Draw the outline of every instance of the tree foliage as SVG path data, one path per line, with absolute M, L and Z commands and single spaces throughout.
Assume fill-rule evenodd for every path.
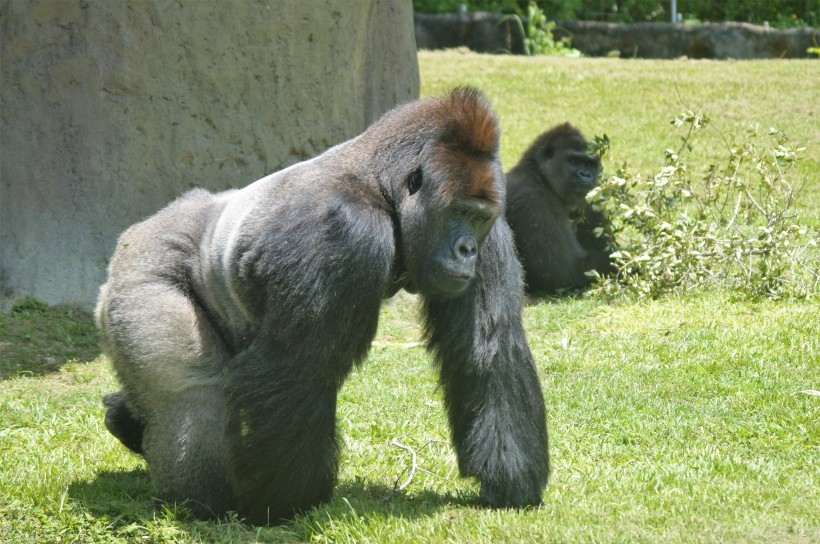
M 817 26 L 820 22 L 820 6 L 816 1 L 796 0 L 771 0 L 764 2 L 757 0 L 727 0 L 721 3 L 710 0 L 682 0 L 677 3 L 677 9 L 686 20 L 716 22 L 735 21 L 761 24 L 765 22 L 778 27 L 801 26 Z M 618 22 L 671 21 L 671 3 L 667 0 L 536 0 L 537 6 L 552 20 L 562 19 Z M 469 11 L 486 11 L 516 14 L 522 16 L 526 14 L 529 0 L 414 0 L 414 10 L 423 13 L 454 13 L 464 8 Z

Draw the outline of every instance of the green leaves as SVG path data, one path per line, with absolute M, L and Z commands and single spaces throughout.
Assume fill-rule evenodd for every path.
M 636 295 L 653 297 L 708 287 L 724 287 L 743 298 L 815 298 L 820 284 L 820 253 L 818 249 L 818 232 L 800 225 L 796 204 L 802 184 L 788 178 L 806 147 L 795 146 L 780 130 L 771 128 L 763 136 L 757 126 L 749 130 L 745 141 L 727 146 L 728 155 L 723 163 L 710 165 L 700 178 L 685 161 L 687 153 L 693 151 L 695 136 L 709 126 L 709 118 L 687 109 L 672 121 L 673 126 L 688 129 L 680 150 L 667 149 L 665 153 L 666 165 L 653 175 L 644 177 L 623 165 L 587 197 L 591 205 L 610 218 L 606 227 L 618 250 L 611 256 L 619 271 L 615 278 L 601 278 L 592 293 L 611 294 L 625 291 Z M 610 145 L 607 137 L 593 139 L 590 149 L 602 155 Z
M 523 41 L 524 54 L 528 56 L 533 55 L 544 55 L 578 57 L 583 56 L 580 51 L 571 47 L 571 37 L 566 37 L 556 40 L 552 34 L 555 27 L 555 22 L 549 21 L 541 8 L 534 2 L 530 2 L 527 7 L 526 28 L 521 18 L 515 14 L 509 15 L 502 18 L 502 22 L 510 19 L 516 22 Z

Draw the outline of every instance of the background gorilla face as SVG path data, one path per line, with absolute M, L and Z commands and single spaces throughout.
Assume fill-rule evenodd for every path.
M 586 203 L 585 196 L 596 186 L 601 169 L 599 158 L 588 155 L 585 150 L 586 146 L 585 142 L 568 140 L 560 147 L 556 147 L 552 142 L 542 150 L 542 159 L 538 165 L 541 172 L 542 180 L 546 180 L 568 210 L 574 210 Z

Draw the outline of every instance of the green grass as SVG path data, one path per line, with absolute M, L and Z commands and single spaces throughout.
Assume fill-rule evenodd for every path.
M 90 314 L 70 308 L 49 308 L 41 302 L 31 299 L 27 299 L 17 304 L 10 316 L 3 316 L 0 320 L 0 379 L 23 373 L 30 375 L 42 375 L 59 368 L 64 361 L 76 359 L 86 361 L 99 355 L 97 331 Z
M 123 447 L 104 429 L 100 396 L 118 387 L 106 359 L 96 351 L 96 335 L 87 315 L 65 309 L 49 309 L 29 301 L 0 323 L 0 542 L 374 542 L 761 542 L 807 543 L 820 541 L 820 398 L 804 392 L 820 389 L 820 303 L 738 302 L 720 291 L 652 301 L 575 299 L 541 301 L 525 308 L 525 324 L 545 393 L 554 473 L 542 507 L 513 512 L 477 508 L 477 484 L 458 477 L 432 364 L 419 345 L 414 297 L 402 295 L 385 305 L 377 338 L 367 363 L 350 377 L 340 396 L 338 419 L 345 443 L 340 479 L 332 502 L 280 528 L 256 528 L 235 522 L 207 523 L 192 519 L 183 508 L 155 508 L 145 463 Z M 715 106 L 710 115 L 724 133 L 740 133 L 747 123 L 774 124 L 810 147 L 802 171 L 810 182 L 801 205 L 807 217 L 820 218 L 820 193 L 817 189 L 817 106 L 805 81 L 818 78 L 820 63 L 794 61 L 734 63 L 497 57 L 452 52 L 421 54 L 423 94 L 437 94 L 456 84 L 471 83 L 484 89 L 498 108 L 504 129 L 503 158 L 508 167 L 536 135 L 558 121 L 572 120 L 589 135 L 606 132 L 613 138 L 612 158 L 649 171 L 661 163 L 663 150 L 679 138 L 667 121 L 679 111 L 678 92 L 686 102 Z M 417 450 L 419 470 L 406 490 L 385 501 L 395 483 L 406 480 L 411 455 L 389 443 L 394 439 Z M 583 96 L 584 104 L 570 107 L 571 97 Z M 723 82 L 737 93 L 733 96 L 717 88 Z
M 589 138 L 606 133 L 612 139 L 612 148 L 604 163 L 604 170 L 612 172 L 624 162 L 642 173 L 656 173 L 664 163 L 664 149 L 679 149 L 684 132 L 671 126 L 670 121 L 687 107 L 709 115 L 713 127 L 694 140 L 695 153 L 691 162 L 704 166 L 728 158 L 727 143 L 744 142 L 746 129 L 756 124 L 766 131 L 772 125 L 808 148 L 795 181 L 806 181 L 804 200 L 813 204 L 804 217 L 807 223 L 820 228 L 820 134 L 818 90 L 820 86 L 820 62 L 810 59 L 799 61 L 672 61 L 479 55 L 462 51 L 420 53 L 422 95 L 442 94 L 455 85 L 473 85 L 482 89 L 497 109 L 502 129 L 502 160 L 507 170 L 517 162 L 521 154 L 540 133 L 558 123 L 570 121 Z

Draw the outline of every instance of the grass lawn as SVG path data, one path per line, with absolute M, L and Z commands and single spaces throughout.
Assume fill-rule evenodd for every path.
M 118 387 L 106 359 L 96 350 L 96 332 L 87 314 L 29 303 L 0 318 L 0 542 L 395 542 L 781 542 L 820 542 L 820 397 L 811 393 L 820 389 L 820 304 L 816 302 L 736 302 L 730 293 L 717 291 L 653 300 L 552 299 L 527 305 L 524 320 L 545 393 L 554 472 L 541 507 L 516 512 L 477 508 L 477 483 L 459 478 L 435 375 L 426 352 L 419 346 L 414 297 L 400 294 L 384 306 L 380 328 L 368 361 L 350 377 L 340 396 L 338 418 L 345 444 L 339 482 L 332 502 L 280 528 L 248 527 L 237 521 L 210 523 L 196 521 L 182 508 L 155 508 L 145 463 L 120 445 L 104 428 L 100 396 Z M 687 105 L 709 115 L 718 130 L 704 133 L 690 163 L 704 166 L 724 156 L 725 141 L 740 138 L 751 123 L 777 127 L 808 147 L 800 172 L 807 182 L 801 205 L 805 224 L 820 227 L 820 101 L 820 61 L 715 62 L 532 58 L 449 53 L 421 53 L 422 95 L 439 94 L 458 84 L 480 86 L 496 105 L 504 131 L 502 157 L 508 168 L 536 135 L 558 122 L 570 120 L 589 136 L 607 133 L 613 142 L 604 168 L 625 162 L 644 172 L 661 166 L 664 149 L 679 144 L 681 135 L 668 122 Z M 406 489 L 386 499 L 395 485 L 405 482 L 411 454 L 390 444 L 394 439 L 418 452 L 418 470 Z
M 673 61 L 476 55 L 464 52 L 420 52 L 422 95 L 441 94 L 454 85 L 473 85 L 482 89 L 496 106 L 502 129 L 502 160 L 506 168 L 513 166 L 535 137 L 551 126 L 566 121 L 572 122 L 589 138 L 606 133 L 612 139 L 612 148 L 604 163 L 604 169 L 610 172 L 623 163 L 643 173 L 657 172 L 664 163 L 664 149 L 680 149 L 684 130 L 674 128 L 669 122 L 686 108 L 708 115 L 713 127 L 694 140 L 693 164 L 707 165 L 728 158 L 727 146 L 745 141 L 748 128 L 757 125 L 764 131 L 776 127 L 807 148 L 797 181 L 807 179 L 804 198 L 812 204 L 805 209 L 805 222 L 820 228 L 820 101 L 817 90 L 820 86 L 820 63 L 815 60 L 712 61 L 680 60 Z

